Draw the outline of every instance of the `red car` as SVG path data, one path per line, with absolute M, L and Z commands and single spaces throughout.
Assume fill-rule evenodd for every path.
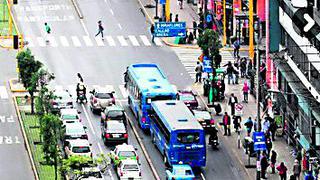
M 177 94 L 177 99 L 182 101 L 191 109 L 196 109 L 198 106 L 199 105 L 197 100 L 196 97 L 197 95 L 193 92 L 190 90 L 179 90 Z

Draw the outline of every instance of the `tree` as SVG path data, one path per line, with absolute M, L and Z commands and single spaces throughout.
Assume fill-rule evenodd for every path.
M 55 173 L 55 180 L 57 180 L 58 164 L 60 160 L 60 153 L 58 143 L 61 138 L 61 133 L 60 128 L 61 130 L 62 123 L 56 115 L 50 114 L 44 114 L 40 119 L 40 133 L 42 137 L 42 145 L 45 159 L 47 164 L 54 165 Z
M 199 46 L 202 50 L 203 54 L 211 59 L 213 59 L 213 57 L 219 53 L 219 49 L 222 47 L 220 41 L 218 32 L 214 31 L 211 29 L 206 29 L 203 33 L 199 35 L 197 42 Z
M 36 74 L 37 77 L 34 79 L 38 79 L 38 83 L 40 87 L 39 94 L 39 95 L 36 100 L 36 107 L 37 113 L 41 114 L 48 113 L 51 111 L 52 106 L 49 101 L 56 98 L 52 91 L 50 91 L 47 87 L 48 83 L 53 79 L 55 78 L 54 75 L 43 69 L 40 69 Z
M 41 62 L 36 60 L 29 49 L 27 49 L 27 50 L 19 52 L 16 57 L 18 62 L 19 74 L 20 79 L 22 83 L 29 93 L 31 98 L 31 112 L 33 115 L 34 111 L 34 93 L 36 92 L 38 83 L 38 79 L 36 79 L 40 76 L 35 75 L 39 70 L 42 66 Z

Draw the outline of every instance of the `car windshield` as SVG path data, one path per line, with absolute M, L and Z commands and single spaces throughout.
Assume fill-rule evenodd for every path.
M 175 174 L 178 175 L 192 175 L 192 171 L 188 169 L 176 169 Z
M 179 96 L 179 100 L 184 101 L 194 101 L 195 99 L 195 97 L 191 94 L 182 94 Z
M 66 120 L 77 119 L 78 119 L 78 116 L 77 115 L 73 115 L 67 114 L 69 115 L 62 115 L 62 119 Z
M 83 147 L 73 147 L 72 150 L 73 153 L 89 153 L 90 152 L 90 148 L 86 146 L 81 146 Z
M 100 99 L 108 99 L 112 98 L 110 94 L 108 93 L 96 93 L 95 97 L 99 98 Z
M 76 127 L 78 128 L 68 128 L 67 131 L 68 134 L 85 134 L 84 128 Z
M 139 169 L 138 165 L 134 164 L 127 164 L 123 166 L 123 169 L 127 171 L 138 171 Z
M 180 143 L 187 144 L 194 143 L 198 143 L 200 139 L 199 133 L 178 133 L 177 138 L 177 139 Z
M 131 151 L 120 151 L 119 154 L 120 157 L 130 158 L 131 157 L 135 157 L 135 155 L 136 157 L 135 152 Z
M 117 119 L 123 119 L 124 118 L 124 114 L 123 111 L 109 111 L 108 113 L 108 117 L 106 118 Z

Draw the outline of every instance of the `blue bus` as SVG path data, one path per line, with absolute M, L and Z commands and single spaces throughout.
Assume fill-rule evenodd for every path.
M 150 115 L 151 119 L 150 134 L 153 142 L 162 154 L 164 163 L 168 166 L 175 164 L 188 164 L 192 167 L 204 167 L 206 164 L 206 154 L 205 133 L 202 127 L 186 105 L 181 101 L 169 100 L 164 101 L 157 101 L 151 103 L 153 113 Z
M 126 87 L 128 91 L 128 103 L 134 114 L 140 126 L 144 130 L 149 130 L 150 126 L 150 122 L 148 112 L 151 108 L 151 102 L 159 100 L 169 100 L 176 99 L 176 89 L 175 91 L 172 85 L 171 85 L 162 71 L 156 64 L 134 64 L 129 66 L 127 70 L 125 79 L 126 83 Z

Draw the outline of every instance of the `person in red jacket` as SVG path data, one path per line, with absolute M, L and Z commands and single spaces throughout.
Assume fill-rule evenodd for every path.
M 279 172 L 280 179 L 282 180 L 286 180 L 287 174 L 287 168 L 284 164 L 284 162 L 281 162 L 279 166 L 276 168 Z
M 226 136 L 228 134 L 229 137 L 231 134 L 230 126 L 231 122 L 231 118 L 226 111 L 225 114 L 222 119 L 224 128 L 224 136 Z

